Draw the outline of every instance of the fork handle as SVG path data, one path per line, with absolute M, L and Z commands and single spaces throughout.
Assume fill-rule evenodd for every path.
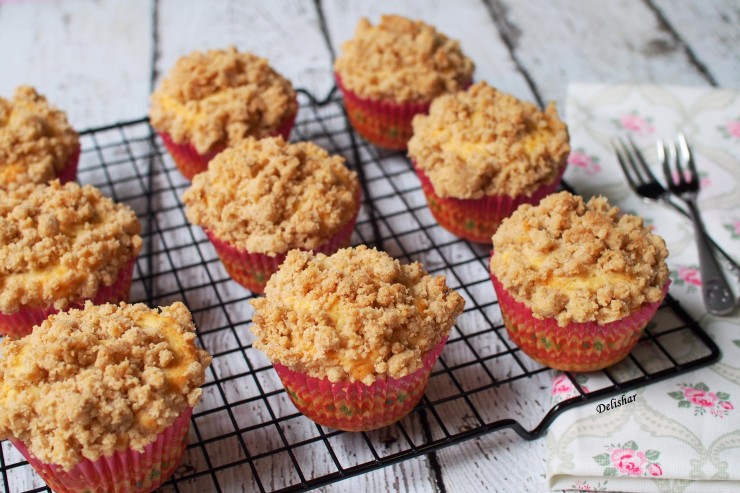
M 722 316 L 731 313 L 735 306 L 735 300 L 731 291 L 707 240 L 705 229 L 698 210 L 693 200 L 685 200 L 691 218 L 695 225 L 696 241 L 699 257 L 700 272 L 702 281 L 702 288 L 705 305 L 710 314 Z

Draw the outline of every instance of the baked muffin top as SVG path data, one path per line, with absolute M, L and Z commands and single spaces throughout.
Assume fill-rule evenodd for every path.
M 334 68 L 344 86 L 361 97 L 398 102 L 428 102 L 440 94 L 460 90 L 471 81 L 474 68 L 473 62 L 463 54 L 458 42 L 450 39 L 428 24 L 396 15 L 383 15 L 377 25 L 373 26 L 366 17 L 359 20 L 354 37 L 342 44 L 340 56 L 335 61 Z
M 246 136 L 264 137 L 275 133 L 290 115 L 297 113 L 296 95 L 290 82 L 269 66 L 267 60 L 248 52 L 238 52 L 234 46 L 223 50 L 195 51 L 179 59 L 152 95 L 150 117 L 152 125 L 159 131 L 167 133 L 175 143 L 191 143 L 199 153 L 204 154 L 234 144 Z
M 464 298 L 447 287 L 444 276 L 433 277 L 425 272 L 419 263 L 402 265 L 387 254 L 364 246 L 342 249 L 330 256 L 295 250 L 289 252 L 285 261 L 267 283 L 265 297 L 252 300 L 255 312 L 251 329 L 256 338 L 253 346 L 264 351 L 270 360 L 318 378 L 327 378 L 331 381 L 360 381 L 370 386 L 379 377 L 401 378 L 421 368 L 423 356 L 432 349 L 447 335 L 464 306 Z
M 287 143 L 280 137 L 260 139 L 248 138 L 219 154 L 210 162 L 208 170 L 195 176 L 192 183 L 183 196 L 187 218 L 238 249 L 274 256 L 294 248 L 312 249 L 320 246 L 350 221 L 357 210 L 360 192 L 356 173 L 345 168 L 343 157 L 329 154 L 322 148 L 310 142 Z
M 564 191 L 545 197 L 537 206 L 523 205 L 504 221 L 493 236 L 494 253 L 491 260 L 491 271 L 514 298 L 531 309 L 537 319 L 556 317 L 560 327 L 572 322 L 595 322 L 605 324 L 624 317 L 639 309 L 642 304 L 660 301 L 669 275 L 665 260 L 668 254 L 664 240 L 645 227 L 640 217 L 621 213 L 617 207 L 611 207 L 604 197 L 594 197 L 586 203 L 582 198 Z
M 408 144 L 408 154 L 429 178 L 438 196 L 462 199 L 474 199 L 492 195 L 529 195 L 536 189 L 555 180 L 564 166 L 570 150 L 567 128 L 558 116 L 554 103 L 550 103 L 544 111 L 538 110 L 536 106 L 499 91 L 484 82 L 478 82 L 467 90 L 441 96 L 433 101 L 428 115 L 416 115 L 413 121 L 414 133 Z
M 68 123 L 65 113 L 49 105 L 47 99 L 30 86 L 21 86 L 16 89 L 12 99 L 8 100 L 0 97 L 0 187 L 5 187 L 11 183 L 45 183 L 55 178 L 60 170 L 65 167 L 80 147 L 78 134 Z
M 180 301 L 156 311 L 143 304 L 95 305 L 88 301 L 83 310 L 75 309 L 50 316 L 28 336 L 15 340 L 6 337 L 0 345 L 0 437 L 18 439 L 41 461 L 59 465 L 68 470 L 84 459 L 94 460 L 130 447 L 139 451 L 155 440 L 158 434 L 173 423 L 184 409 L 199 402 L 206 369 L 212 356 L 195 346 L 195 329 L 189 310 Z
M 111 286 L 119 272 L 141 250 L 140 224 L 134 212 L 124 204 L 116 204 L 91 185 L 81 186 L 73 182 L 62 185 L 55 179 L 48 185 L 25 184 L 7 191 L 0 189 L 0 311 L 11 314 L 24 306 L 44 307 L 53 304 L 57 310 L 64 309 L 70 302 L 92 297 L 101 285 Z

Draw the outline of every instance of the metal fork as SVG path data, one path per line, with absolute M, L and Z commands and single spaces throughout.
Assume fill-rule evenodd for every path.
M 708 242 L 705 228 L 695 201 L 700 188 L 698 175 L 692 154 L 684 135 L 679 133 L 675 142 L 666 143 L 658 141 L 658 156 L 663 165 L 663 169 L 666 181 L 671 192 L 685 203 L 695 227 L 695 235 L 698 251 L 704 301 L 709 313 L 716 315 L 727 315 L 734 309 L 735 303 L 733 296 Z
M 687 217 L 692 218 L 683 208 L 672 199 L 672 194 L 657 179 L 650 169 L 634 142 L 629 138 L 629 145 L 620 139 L 615 139 L 612 144 L 623 172 L 631 189 L 638 195 L 648 201 L 662 202 Z M 724 251 L 713 239 L 704 233 L 703 243 L 708 240 L 715 250 L 723 256 L 734 275 L 740 280 L 740 267 L 729 254 Z M 660 160 L 665 162 L 666 153 L 662 143 L 659 147 L 659 155 L 664 157 Z M 714 257 L 710 254 L 711 261 L 715 264 Z M 729 294 L 733 307 L 735 302 Z M 704 281 L 703 285 L 706 289 L 707 285 Z M 669 183 L 674 182 L 670 178 Z M 687 152 L 684 156 L 691 154 Z M 700 264 L 702 264 L 700 256 Z

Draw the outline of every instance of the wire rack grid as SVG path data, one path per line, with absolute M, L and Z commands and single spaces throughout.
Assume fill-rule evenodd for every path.
M 203 391 L 203 400 L 193 414 L 187 452 L 180 468 L 160 489 L 167 492 L 294 491 L 310 489 L 428 453 L 502 428 L 511 428 L 526 440 L 540 437 L 557 415 L 566 409 L 708 364 L 719 358 L 719 350 L 699 325 L 669 296 L 634 351 L 624 362 L 598 373 L 603 383 L 584 392 L 574 374 L 566 373 L 578 395 L 551 406 L 550 391 L 553 372 L 525 356 L 509 338 L 503 324 L 487 269 L 489 249 L 463 241 L 438 226 L 428 209 L 420 184 L 408 160 L 402 154 L 382 152 L 355 135 L 347 122 L 341 99 L 333 90 L 324 100 L 317 100 L 305 91 L 300 91 L 301 106 L 292 139 L 313 141 L 332 152 L 345 156 L 350 167 L 358 171 L 363 187 L 363 205 L 352 240 L 380 248 L 405 262 L 420 261 L 431 274 L 447 276 L 448 284 L 466 298 L 466 307 L 452 331 L 446 347 L 433 371 L 423 401 L 405 418 L 394 425 L 370 432 L 347 433 L 319 426 L 297 413 L 268 360 L 250 345 L 251 293 L 231 281 L 203 231 L 187 223 L 180 197 L 189 183 L 180 175 L 145 118 L 82 132 L 83 149 L 78 181 L 93 184 L 115 200 L 129 204 L 141 219 L 145 246 L 137 261 L 131 299 L 159 307 L 181 299 L 192 310 L 201 344 L 214 356 Z M 0 446 L 0 480 L 6 493 L 50 491 L 7 440 Z

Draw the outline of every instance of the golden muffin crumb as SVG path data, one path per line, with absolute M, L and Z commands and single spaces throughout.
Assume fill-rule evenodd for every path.
M 433 101 L 428 115 L 417 115 L 413 121 L 414 134 L 408 144 L 409 155 L 429 178 L 438 196 L 462 199 L 474 199 L 492 195 L 529 195 L 540 186 L 553 183 L 565 165 L 570 150 L 567 126 L 559 119 L 554 103 L 550 103 L 543 113 L 536 106 L 499 91 L 483 82 L 472 85 L 468 90 L 441 96 Z
M 572 322 L 595 322 L 605 324 L 629 315 L 645 303 L 660 301 L 669 275 L 665 260 L 668 254 L 664 240 L 645 227 L 640 217 L 621 213 L 617 207 L 611 207 L 605 197 L 594 197 L 585 204 L 582 198 L 564 191 L 544 198 L 538 206 L 522 205 L 499 228 L 493 237 L 494 252 L 491 262 L 491 270 L 509 294 L 532 310 L 536 318 L 556 318 L 560 327 Z
M 274 256 L 294 248 L 311 249 L 321 245 L 348 223 L 357 210 L 360 191 L 356 173 L 345 168 L 343 157 L 329 154 L 322 148 L 310 142 L 287 143 L 280 137 L 260 139 L 248 138 L 239 144 L 222 152 L 212 160 L 207 171 L 196 175 L 183 197 L 189 221 L 210 231 L 220 239 L 239 249 Z
M 47 99 L 30 86 L 20 86 L 15 91 L 13 98 L 9 100 L 0 97 L 0 186 L 6 186 L 11 183 L 45 183 L 55 178 L 60 170 L 66 166 L 74 154 L 80 150 L 79 135 L 68 123 L 65 113 L 49 105 Z
M 84 459 L 94 460 L 130 447 L 140 452 L 175 420 L 184 409 L 199 402 L 206 369 L 211 361 L 210 354 L 195 346 L 195 330 L 189 310 L 180 301 L 155 311 L 143 304 L 95 305 L 88 301 L 83 311 L 75 309 L 51 316 L 26 337 L 16 340 L 5 338 L 0 345 L 0 438 L 13 438 L 24 443 L 32 453 L 42 461 L 59 465 L 68 470 Z
M 398 102 L 427 102 L 441 94 L 460 90 L 471 81 L 474 68 L 473 62 L 463 54 L 458 41 L 452 40 L 436 30 L 433 26 L 396 15 L 383 15 L 377 25 L 373 26 L 367 18 L 362 18 L 357 25 L 354 38 L 342 43 L 340 56 L 335 61 L 334 68 L 344 86 L 361 97 Z
M 76 183 L 61 184 L 56 179 L 47 185 L 26 184 L 11 190 L 0 190 L 0 311 L 11 314 L 24 306 L 44 307 L 53 304 L 56 309 L 62 310 L 71 302 L 92 297 L 101 285 L 110 286 L 116 279 L 120 270 L 141 251 L 140 224 L 135 214 L 126 204 L 117 204 L 90 185 L 81 187 Z
M 153 127 L 168 134 L 176 144 L 191 143 L 199 153 L 204 154 L 231 145 L 248 136 L 262 137 L 274 134 L 289 117 L 297 112 L 296 94 L 290 82 L 269 66 L 267 60 L 248 52 L 238 52 L 234 46 L 224 50 L 195 51 L 179 59 L 163 80 L 158 89 L 152 94 L 150 119 Z
M 294 250 L 288 253 L 286 260 L 268 282 L 265 291 L 267 297 L 251 300 L 255 310 L 251 330 L 256 338 L 253 346 L 264 351 L 270 360 L 318 378 L 327 378 L 334 383 L 341 380 L 358 381 L 370 385 L 378 378 L 388 377 L 401 378 L 421 368 L 423 356 L 432 349 L 447 335 L 464 306 L 464 298 L 447 287 L 444 276 L 433 277 L 427 274 L 419 263 L 402 265 L 387 254 L 362 245 L 355 248 L 341 249 L 332 256 Z

